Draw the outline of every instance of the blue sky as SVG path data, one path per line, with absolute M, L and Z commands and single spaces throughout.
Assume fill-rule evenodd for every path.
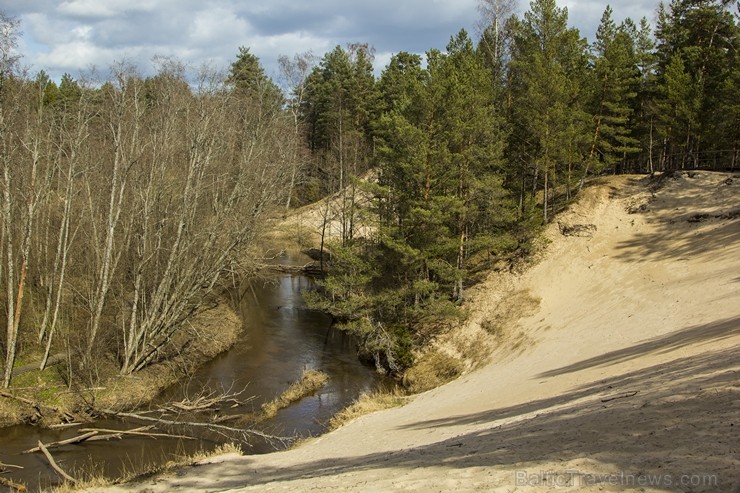
M 422 54 L 430 48 L 443 49 L 452 35 L 464 27 L 475 37 L 480 16 L 477 8 L 479 0 L 121 0 L 0 0 L 0 10 L 20 20 L 23 35 L 19 43 L 24 65 L 34 73 L 42 68 L 57 80 L 65 71 L 75 77 L 92 67 L 105 72 L 114 60 L 134 62 L 144 74 L 152 71 L 152 56 L 159 55 L 175 57 L 195 68 L 206 63 L 225 69 L 235 59 L 239 46 L 246 46 L 261 59 L 269 76 L 277 76 L 277 58 L 282 54 L 290 56 L 310 50 L 319 57 L 336 46 L 354 42 L 366 42 L 376 48 L 376 67 L 379 73 L 393 54 L 403 50 Z M 591 40 L 607 2 L 595 0 L 558 0 L 559 5 L 568 7 L 570 23 Z M 636 19 L 645 16 L 653 23 L 657 0 L 612 0 L 616 21 L 628 16 Z M 529 2 L 520 0 L 517 12 L 520 16 L 529 6 Z

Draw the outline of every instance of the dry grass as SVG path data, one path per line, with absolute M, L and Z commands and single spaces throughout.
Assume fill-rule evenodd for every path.
M 274 417 L 278 411 L 303 398 L 314 393 L 326 384 L 328 380 L 328 375 L 322 371 L 316 370 L 306 370 L 300 379 L 288 387 L 280 396 L 273 400 L 262 405 L 263 419 L 268 419 Z
M 194 465 L 208 460 L 212 458 L 227 454 L 232 454 L 243 455 L 243 450 L 238 444 L 230 443 L 225 443 L 210 451 L 203 451 L 197 452 L 191 455 L 185 455 L 169 461 L 156 471 L 159 472 L 161 471 L 166 472 L 185 466 Z
M 329 430 L 335 430 L 360 417 L 367 414 L 386 409 L 402 406 L 408 400 L 403 392 L 398 389 L 389 391 L 377 391 L 363 394 L 351 404 L 335 415 L 330 421 L 328 426 Z
M 425 354 L 408 370 L 404 376 L 404 384 L 411 393 L 420 393 L 440 386 L 458 377 L 464 370 L 464 363 L 460 360 L 445 353 L 437 349 L 433 349 Z
M 134 481 L 155 474 L 166 473 L 187 466 L 192 466 L 210 459 L 227 454 L 232 454 L 243 455 L 243 451 L 238 444 L 227 443 L 221 445 L 209 452 L 201 451 L 191 455 L 184 455 L 159 466 L 154 467 L 150 469 L 141 471 L 132 471 L 124 472 L 119 478 L 115 479 L 106 478 L 100 474 L 94 473 L 87 478 L 82 480 L 78 480 L 77 484 L 64 483 L 51 489 L 51 493 L 80 493 L 78 492 L 108 487 L 118 484 L 132 483 Z
M 263 251 L 292 250 L 299 252 L 303 249 L 317 245 L 320 241 L 320 235 L 314 225 L 307 222 L 295 213 L 281 223 L 276 225 L 274 229 L 266 233 L 261 239 L 261 247 Z
M 50 493 L 75 493 L 92 489 L 104 488 L 112 486 L 118 482 L 118 481 L 111 480 L 100 476 L 80 481 L 74 484 L 66 482 L 52 488 Z
M 490 337 L 481 331 L 478 331 L 470 335 L 460 334 L 459 336 L 450 338 L 450 345 L 455 351 L 455 352 L 463 357 L 467 368 L 472 369 L 481 368 L 490 362 L 493 346 L 490 341 Z
M 0 427 L 9 426 L 22 421 L 22 416 L 21 409 L 19 405 L 9 399 L 0 397 Z
M 518 325 L 518 319 L 531 315 L 538 308 L 541 300 L 533 296 L 526 290 L 513 292 L 509 295 L 504 297 L 493 312 L 491 316 L 481 322 L 481 326 L 500 343 L 505 341 L 515 334 L 515 329 Z

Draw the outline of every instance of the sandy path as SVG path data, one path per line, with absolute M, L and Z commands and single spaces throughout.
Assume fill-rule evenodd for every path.
M 579 204 L 558 219 L 563 224 L 595 224 L 593 235 L 563 237 L 555 224 L 548 232 L 551 243 L 542 262 L 522 275 L 507 278 L 508 289 L 527 290 L 542 301 L 535 314 L 524 319 L 509 340 L 522 341 L 513 355 L 509 347 L 494 354 L 492 363 L 447 385 L 418 396 L 405 407 L 369 415 L 294 450 L 262 456 L 224 456 L 210 463 L 138 484 L 121 486 L 116 491 L 425 491 L 621 491 L 634 488 L 643 491 L 735 491 L 740 485 L 739 394 L 740 338 L 740 178 L 726 185 L 727 175 L 703 173 L 671 181 L 652 198 L 643 181 L 635 177 L 616 177 L 588 190 Z M 494 276 L 475 291 L 476 319 L 487 316 L 500 292 L 500 277 Z M 627 208 L 643 204 L 648 211 L 628 215 Z

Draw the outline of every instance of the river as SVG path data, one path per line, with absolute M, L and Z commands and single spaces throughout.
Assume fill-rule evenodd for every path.
M 258 410 L 261 404 L 271 400 L 299 378 L 305 369 L 318 369 L 328 374 L 330 380 L 320 391 L 278 412 L 276 417 L 260 424 L 260 428 L 273 435 L 302 437 L 321 434 L 331 416 L 351 402 L 361 393 L 378 385 L 381 381 L 373 368 L 362 365 L 358 360 L 355 343 L 346 334 L 331 328 L 328 316 L 305 309 L 301 291 L 311 286 L 311 280 L 305 276 L 279 275 L 263 281 L 253 281 L 232 291 L 233 306 L 240 311 L 245 327 L 244 335 L 233 348 L 198 370 L 192 379 L 167 390 L 163 398 L 178 399 L 204 391 L 245 391 L 240 398 L 253 397 L 246 406 L 227 411 L 236 414 Z M 198 440 L 134 438 L 65 446 L 52 451 L 55 459 L 62 468 L 74 476 L 82 471 L 91 471 L 110 477 L 154 467 L 199 450 L 212 450 L 228 439 L 201 435 Z M 0 429 L 0 462 L 19 465 L 25 469 L 2 476 L 27 485 L 30 491 L 37 491 L 56 483 L 58 479 L 41 454 L 19 454 L 23 450 L 35 447 L 38 440 L 47 443 L 75 436 L 74 430 L 57 431 L 24 426 Z M 240 444 L 245 453 L 265 453 L 275 450 L 274 445 L 254 441 Z M 93 427 L 129 429 L 135 424 L 119 421 L 97 421 Z

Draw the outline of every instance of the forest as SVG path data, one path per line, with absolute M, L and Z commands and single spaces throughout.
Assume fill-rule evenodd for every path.
M 357 335 L 367 360 L 397 376 L 414 363 L 414 351 L 463 318 L 466 290 L 484 271 L 527 255 L 535 234 L 595 176 L 607 173 L 652 173 L 684 169 L 735 169 L 740 155 L 740 105 L 739 14 L 728 0 L 676 0 L 657 6 L 655 27 L 647 19 L 614 21 L 615 13 L 607 6 L 593 41 L 568 24 L 568 11 L 553 0 L 533 0 L 523 17 L 516 16 L 512 0 L 480 0 L 481 30 L 475 38 L 463 30 L 451 37 L 445 51 L 431 50 L 424 55 L 398 52 L 376 78 L 373 47 L 361 42 L 338 47 L 320 57 L 306 53 L 280 57 L 280 80 L 272 81 L 247 47 L 241 47 L 232 66 L 223 72 L 205 68 L 193 74 L 180 60 L 156 58 L 157 74 L 145 76 L 128 63 L 113 62 L 108 73 L 51 80 L 43 70 L 30 75 L 17 51 L 20 23 L 0 14 L 0 316 L 3 388 L 11 387 L 14 367 L 33 360 L 43 369 L 55 354 L 66 359 L 68 386 L 93 386 L 101 379 L 100 362 L 112 363 L 120 375 L 131 375 L 178 352 L 176 335 L 236 276 L 250 275 L 256 264 L 250 253 L 274 218 L 331 195 L 322 216 L 341 225 L 336 238 L 322 234 L 322 247 L 331 253 L 327 274 L 307 296 L 312 306 L 330 313 L 336 325 Z

